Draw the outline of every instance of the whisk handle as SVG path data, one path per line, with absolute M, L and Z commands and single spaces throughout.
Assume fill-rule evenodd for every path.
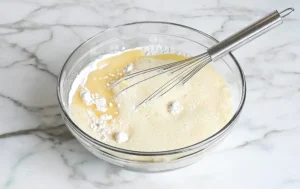
M 248 43 L 254 39 L 269 31 L 283 22 L 282 19 L 283 18 L 295 10 L 292 8 L 288 8 L 281 12 L 275 11 L 271 12 L 271 13 L 252 24 L 241 30 L 215 45 L 208 49 L 207 51 L 213 61 L 217 60 L 221 58 L 231 52 Z

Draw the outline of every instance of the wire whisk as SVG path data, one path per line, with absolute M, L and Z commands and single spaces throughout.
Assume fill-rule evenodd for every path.
M 147 97 L 134 108 L 137 108 L 155 98 L 162 96 L 179 84 L 184 84 L 188 81 L 205 66 L 211 62 L 220 59 L 229 53 L 248 43 L 254 39 L 269 31 L 279 25 L 283 23 L 282 19 L 292 13 L 295 10 L 292 8 L 288 8 L 280 12 L 274 11 L 254 23 L 234 34 L 222 41 L 208 49 L 205 53 L 183 60 L 147 69 L 135 72 L 127 75 L 116 81 L 112 86 L 114 88 L 119 84 L 124 81 L 129 80 L 141 75 L 151 73 L 149 72 L 154 72 L 154 74 L 147 77 L 128 86 L 117 93 L 116 97 L 123 92 L 129 89 L 134 86 L 153 78 L 166 73 L 172 73 L 175 75 L 155 91 Z

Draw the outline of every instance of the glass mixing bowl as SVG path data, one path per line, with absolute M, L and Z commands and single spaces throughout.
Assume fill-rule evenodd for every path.
M 164 22 L 137 22 L 119 26 L 105 30 L 80 45 L 69 57 L 63 67 L 59 78 L 57 92 L 63 118 L 68 128 L 83 146 L 98 157 L 106 161 L 130 170 L 146 172 L 155 172 L 166 171 L 183 167 L 191 164 L 199 160 L 206 151 L 218 143 L 231 130 L 241 111 L 245 101 L 246 89 L 245 77 L 241 68 L 234 56 L 230 54 L 226 56 L 221 60 L 210 63 L 215 69 L 227 82 L 232 93 L 233 109 L 234 114 L 230 121 L 218 132 L 206 139 L 195 144 L 183 148 L 166 151 L 151 152 L 135 151 L 123 149 L 108 145 L 93 138 L 87 134 L 77 125 L 74 122 L 69 114 L 69 93 L 72 83 L 77 75 L 87 64 L 104 55 L 139 47 L 152 45 L 159 46 L 168 53 L 170 46 L 174 51 L 186 53 L 192 56 L 202 53 L 209 47 L 214 45 L 219 42 L 209 35 L 198 30 L 185 26 L 177 24 Z

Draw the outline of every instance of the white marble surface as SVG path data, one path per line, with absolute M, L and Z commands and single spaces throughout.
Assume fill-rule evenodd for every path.
M 0 6 L 0 166 L 0 188 L 7 189 L 28 188 L 32 189 L 43 188 L 67 189 L 76 188 L 88 189 L 101 188 L 162 188 L 224 188 L 251 189 L 255 188 L 268 189 L 300 189 L 300 33 L 300 1 L 296 0 L 190 0 L 186 1 L 180 0 L 138 0 L 127 1 L 117 0 L 82 0 L 0 0 Z M 194 27 L 221 39 L 274 9 L 283 9 L 292 6 L 297 10 L 287 19 L 283 25 L 252 43 L 234 53 L 241 64 L 247 77 L 248 87 L 247 101 L 243 113 L 234 130 L 222 144 L 200 162 L 186 168 L 168 173 L 152 174 L 133 173 L 108 164 L 98 159 L 85 150 L 72 136 L 65 127 L 60 116 L 55 91 L 57 76 L 68 55 L 84 40 L 107 27 L 139 20 L 158 20 L 174 22 Z

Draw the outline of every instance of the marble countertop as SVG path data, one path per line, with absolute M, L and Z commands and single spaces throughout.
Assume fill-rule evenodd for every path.
M 0 5 L 0 149 L 0 188 L 7 189 L 28 188 L 32 189 L 49 188 L 53 189 L 136 188 L 186 188 L 289 189 L 300 189 L 300 184 L 300 31 L 300 0 L 209 0 L 205 1 L 195 0 L 152 0 L 132 0 L 127 1 L 117 0 L 83 0 L 1 0 Z M 59 113 L 59 108 L 56 96 L 56 87 L 57 77 L 64 62 L 70 53 L 82 42 L 105 28 L 134 21 L 150 20 L 175 22 L 193 27 L 208 33 L 219 39 L 223 38 L 270 12 L 275 9 L 281 10 L 288 7 L 294 7 L 297 11 L 286 19 L 284 24 L 234 53 L 241 64 L 247 78 L 248 90 L 246 105 L 234 130 L 221 144 L 199 162 L 186 168 L 166 173 L 152 174 L 135 173 L 116 167 L 96 158 L 86 150 L 77 142 L 64 125 Z

